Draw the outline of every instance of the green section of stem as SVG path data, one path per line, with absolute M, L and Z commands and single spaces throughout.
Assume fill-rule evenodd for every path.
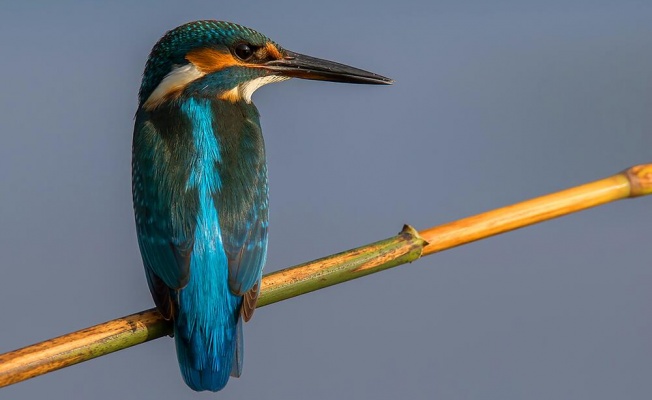
M 72 365 L 171 334 L 172 324 L 164 319 L 156 309 L 150 309 L 30 346 L 13 352 L 0 355 L 0 388 L 29 378 Z M 394 237 L 334 255 L 269 274 L 263 280 L 263 286 L 258 303 L 259 307 L 360 277 L 415 260 L 419 258 L 426 243 L 412 227 L 405 226 L 402 232 Z
M 397 236 L 310 262 L 285 269 L 268 275 L 272 280 L 274 275 L 294 275 L 294 271 L 301 272 L 307 268 L 308 273 L 297 275 L 295 279 L 278 284 L 273 282 L 264 287 L 258 300 L 258 307 L 264 306 L 323 288 L 367 275 L 417 260 L 421 256 L 423 247 L 428 243 L 411 227 L 406 225 Z

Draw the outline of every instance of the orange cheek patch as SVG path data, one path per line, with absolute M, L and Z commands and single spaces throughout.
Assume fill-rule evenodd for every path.
M 199 49 L 193 50 L 186 55 L 186 59 L 196 66 L 200 71 L 208 74 L 214 72 L 237 65 L 245 65 L 244 63 L 234 58 L 232 54 L 228 52 L 222 52 L 214 49 L 203 48 Z
M 267 43 L 265 47 L 267 54 L 276 59 L 281 59 L 284 57 L 275 45 L 271 43 Z

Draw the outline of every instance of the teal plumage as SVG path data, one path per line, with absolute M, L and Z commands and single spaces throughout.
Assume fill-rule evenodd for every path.
M 391 83 L 388 79 L 365 71 L 289 52 L 259 33 L 232 23 L 213 21 L 198 21 L 181 26 L 167 33 L 154 47 L 147 62 L 140 91 L 134 131 L 132 167 L 132 188 L 138 240 L 150 290 L 157 306 L 164 317 L 173 320 L 178 359 L 184 380 L 192 389 L 217 391 L 225 386 L 230 376 L 240 376 L 242 369 L 242 319 L 248 320 L 252 315 L 258 295 L 267 249 L 268 212 L 268 191 L 264 144 L 257 110 L 250 98 L 253 91 L 264 84 L 294 77 L 358 83 Z
M 175 335 L 179 360 L 186 382 L 194 389 L 219 390 L 226 384 L 230 370 L 238 376 L 241 360 L 231 361 L 241 338 L 236 336 L 242 297 L 260 278 L 267 245 L 267 179 L 264 149 L 255 106 L 243 102 L 235 103 L 190 98 L 158 111 L 167 114 L 161 123 L 154 117 L 141 124 L 138 118 L 134 147 L 134 199 L 140 244 L 152 291 L 159 307 L 171 316 L 175 313 Z M 242 265 L 233 276 L 229 285 L 228 263 Z M 169 118 L 179 119 L 185 129 L 170 129 Z M 229 123 L 225 116 L 244 114 L 250 117 Z M 149 154 L 155 153 L 152 163 L 144 162 Z M 149 176 L 147 189 L 141 182 Z M 224 119 L 218 120 L 213 115 L 222 115 Z M 231 132 L 221 136 L 218 132 Z M 177 159 L 172 163 L 164 160 Z

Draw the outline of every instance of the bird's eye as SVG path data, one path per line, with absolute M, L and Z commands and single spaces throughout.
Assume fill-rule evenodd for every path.
M 238 45 L 237 45 L 235 49 L 235 53 L 240 59 L 245 60 L 249 59 L 253 54 L 253 50 L 252 49 L 248 44 L 242 43 Z

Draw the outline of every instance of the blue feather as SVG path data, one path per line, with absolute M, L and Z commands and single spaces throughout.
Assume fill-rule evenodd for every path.
M 218 212 L 213 195 L 221 188 L 221 181 L 216 166 L 221 160 L 220 151 L 212 125 L 213 117 L 210 102 L 196 100 L 191 98 L 182 104 L 181 109 L 192 123 L 192 134 L 196 155 L 191 166 L 191 171 L 186 189 L 197 189 L 199 198 L 199 207 L 194 235 L 194 243 L 190 264 L 191 273 L 189 283 L 178 293 L 178 314 L 175 320 L 175 332 L 178 358 L 185 381 L 191 387 L 196 390 L 219 390 L 225 386 L 228 380 L 235 354 L 239 313 L 242 298 L 231 293 L 228 284 L 228 259 L 223 245 Z

